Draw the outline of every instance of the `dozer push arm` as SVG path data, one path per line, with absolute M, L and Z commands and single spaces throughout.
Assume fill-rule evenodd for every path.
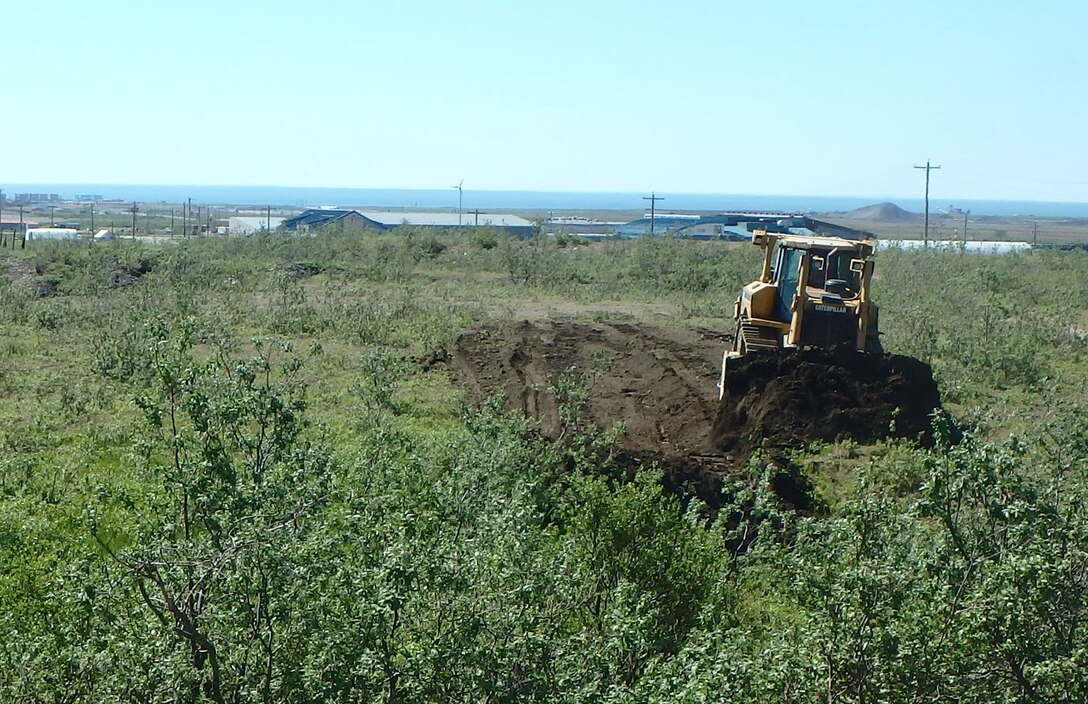
M 764 259 L 760 277 L 760 281 L 764 283 L 770 283 L 772 278 L 772 258 L 774 250 L 774 245 L 779 239 L 777 236 L 767 233 L 766 230 L 756 230 L 753 234 L 752 243 L 763 248 Z
M 787 339 L 787 344 L 793 346 L 799 345 L 801 340 L 801 331 L 804 318 L 806 291 L 808 285 L 810 270 L 810 257 L 806 256 L 801 259 L 799 267 L 799 274 L 797 287 L 792 302 L 792 314 L 790 327 Z
M 858 310 L 858 327 L 857 348 L 862 350 L 871 351 L 874 346 L 879 348 L 878 313 L 878 307 L 870 301 L 870 292 L 871 280 L 874 268 L 873 260 L 868 260 L 862 265 Z

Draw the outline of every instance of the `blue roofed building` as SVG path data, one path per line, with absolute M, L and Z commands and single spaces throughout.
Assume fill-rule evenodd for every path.
M 336 225 L 344 229 L 362 229 L 371 225 L 361 214 L 354 210 L 342 209 L 321 208 L 319 209 L 308 209 L 297 215 L 282 221 L 281 227 L 290 232 L 294 232 L 303 234 L 323 229 L 332 225 Z
M 671 235 L 693 239 L 709 239 L 746 241 L 751 239 L 752 232 L 757 229 L 773 232 L 842 237 L 853 239 L 860 236 L 875 237 L 869 233 L 813 219 L 803 215 L 794 213 L 750 212 L 727 212 L 705 215 L 665 213 L 654 217 L 653 230 L 655 235 Z M 619 226 L 615 234 L 622 237 L 635 237 L 650 234 L 650 217 L 644 217 Z
M 700 216 L 687 214 L 661 213 L 652 218 L 653 234 L 658 235 L 675 234 L 682 230 L 698 223 Z M 622 224 L 616 228 L 616 235 L 623 237 L 635 237 L 651 234 L 651 217 L 647 215 L 641 218 Z
M 499 229 L 516 236 L 528 236 L 533 233 L 535 226 L 533 222 L 521 217 L 508 213 L 487 213 L 475 211 L 461 213 L 453 212 L 383 211 L 363 210 L 360 215 L 381 229 L 391 229 L 401 225 L 448 230 L 483 227 Z

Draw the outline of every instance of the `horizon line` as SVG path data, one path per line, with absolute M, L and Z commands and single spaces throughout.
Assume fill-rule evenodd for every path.
M 442 192 L 448 190 L 443 187 L 296 185 L 197 183 L 133 183 L 111 182 L 12 182 L 0 187 L 0 193 L 8 191 L 10 187 L 26 188 L 31 186 L 57 188 L 68 186 L 116 188 L 182 188 L 205 189 L 256 189 L 309 191 Z M 652 192 L 669 196 L 785 198 L 803 198 L 873 200 L 874 205 L 897 200 L 921 200 L 922 195 L 888 195 L 796 193 L 716 192 L 706 191 L 654 190 Z M 514 189 L 492 188 L 464 189 L 476 193 L 517 194 L 606 195 L 641 195 L 647 191 L 621 190 L 574 190 L 518 188 Z M 938 202 L 973 201 L 999 203 L 1024 203 L 1088 205 L 1088 200 L 1061 200 L 1032 198 L 942 196 Z

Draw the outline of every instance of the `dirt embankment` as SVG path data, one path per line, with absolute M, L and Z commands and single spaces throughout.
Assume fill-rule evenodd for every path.
M 762 447 L 772 453 L 818 441 L 855 440 L 864 444 L 891 436 L 926 439 L 930 413 L 939 406 L 939 396 L 929 366 L 912 358 L 893 355 L 865 356 L 851 350 L 813 350 L 757 355 L 731 362 L 725 396 L 719 403 L 717 385 L 723 351 L 729 343 L 728 334 L 698 329 L 667 328 L 633 324 L 543 321 L 488 325 L 461 333 L 448 360 L 453 377 L 478 399 L 497 391 L 506 392 L 509 406 L 539 420 L 544 431 L 554 436 L 562 429 L 555 395 L 548 389 L 571 366 L 583 372 L 589 392 L 584 419 L 603 428 L 622 420 L 627 430 L 618 442 L 621 463 L 658 462 L 664 467 L 666 487 L 700 497 L 714 505 L 722 474 L 741 470 L 751 454 Z

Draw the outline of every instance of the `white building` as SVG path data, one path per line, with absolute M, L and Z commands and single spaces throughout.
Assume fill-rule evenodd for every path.
M 274 231 L 281 225 L 285 218 L 281 217 L 249 216 L 243 217 L 230 217 L 228 223 L 228 231 L 230 235 L 252 235 L 262 231 Z
M 403 225 L 451 230 L 455 228 L 488 227 L 502 229 L 514 235 L 528 235 L 534 231 L 534 223 L 524 218 L 508 213 L 486 213 L 476 210 L 459 213 L 454 212 L 373 211 L 369 210 L 357 211 L 378 229 L 390 229 Z
M 76 240 L 80 239 L 80 234 L 78 230 L 65 228 L 28 228 L 26 231 L 26 240 Z

